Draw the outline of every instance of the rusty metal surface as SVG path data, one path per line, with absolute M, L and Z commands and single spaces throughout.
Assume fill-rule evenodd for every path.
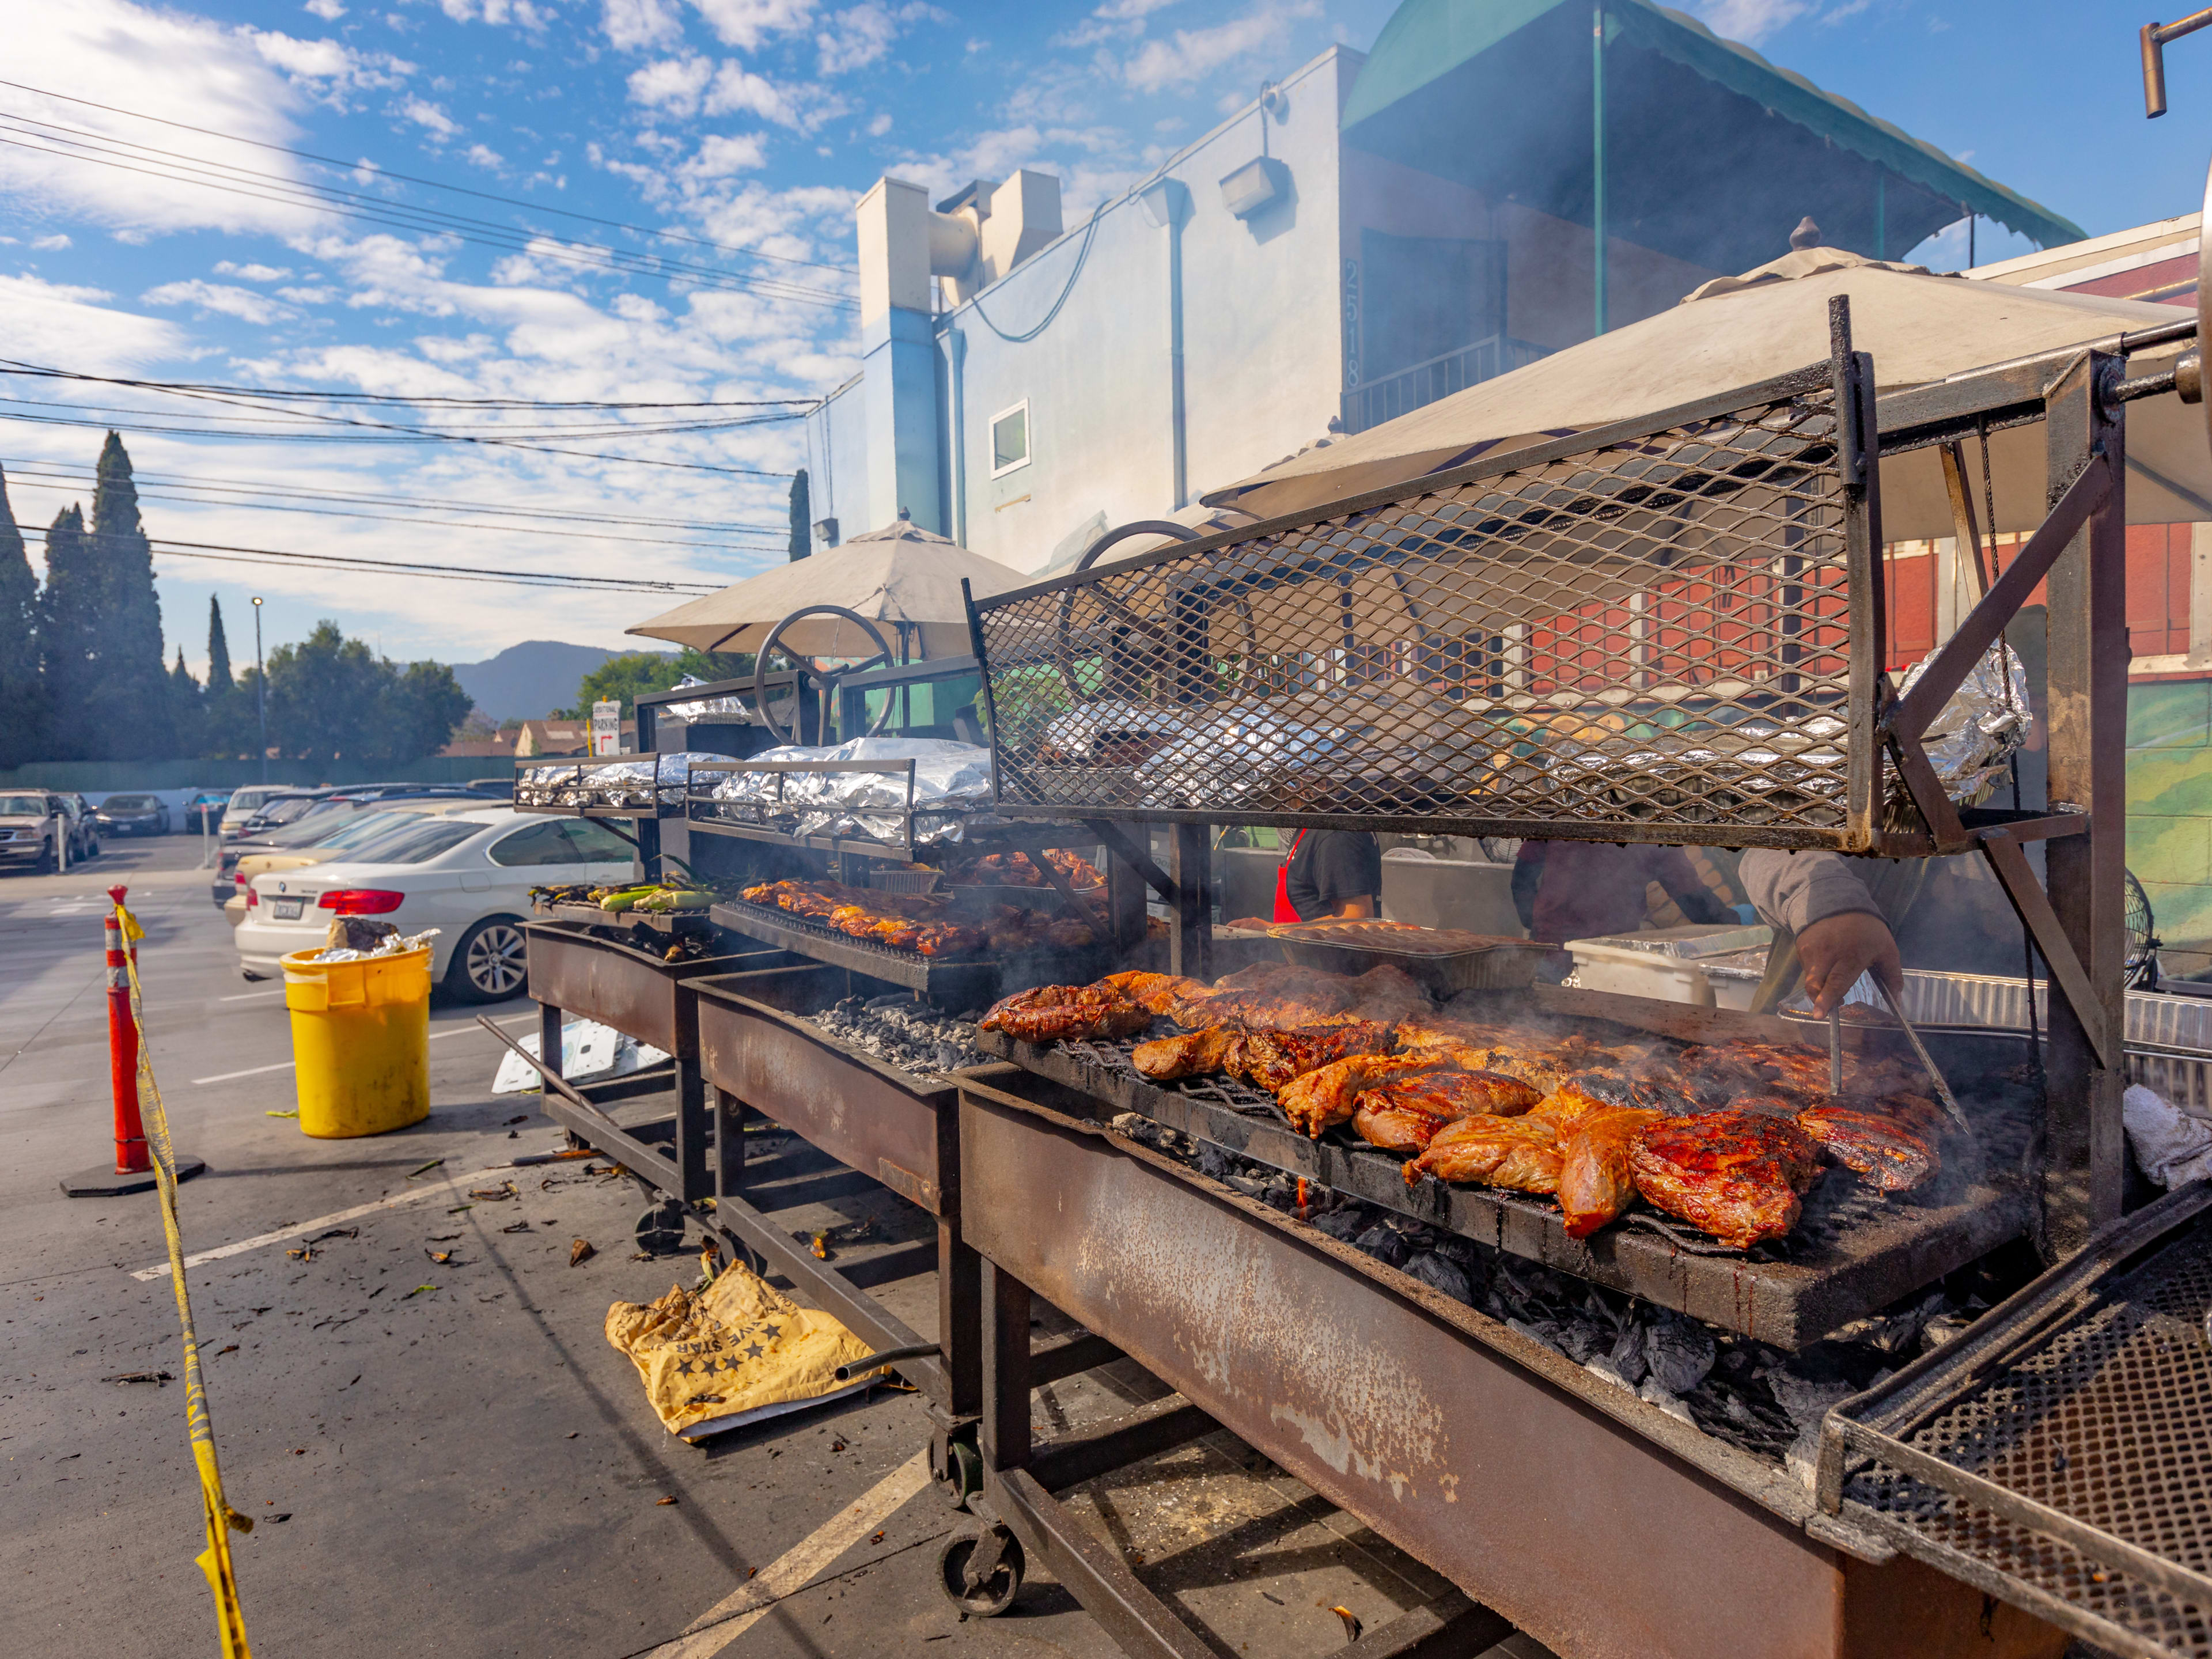
M 774 1005 L 819 983 L 819 970 L 801 968 L 693 981 L 702 1071 L 708 1082 L 827 1152 L 840 1162 L 882 1182 L 934 1216 L 959 1214 L 954 1141 L 956 1087 L 946 1079 L 933 1083 L 893 1068 Z
M 527 942 L 530 994 L 537 1002 L 599 1021 L 682 1060 L 696 1057 L 696 1029 L 686 983 L 697 977 L 769 965 L 776 953 L 751 951 L 697 961 L 669 963 L 654 953 L 596 936 L 571 922 L 532 921 L 521 925 Z
M 1370 1148 L 1343 1130 L 1314 1139 L 1290 1127 L 1264 1093 L 1218 1078 L 1158 1085 L 1136 1074 L 1127 1060 L 1132 1041 L 1039 1046 L 981 1031 L 977 1046 L 1099 1101 L 1110 1111 L 1133 1111 L 1231 1152 L 1359 1199 L 1784 1348 L 1799 1348 L 1970 1261 L 2027 1230 L 2033 1197 L 2021 1182 L 1966 1178 L 1961 1169 L 1941 1197 L 1907 1204 L 1887 1200 L 1839 1169 L 1806 1197 L 1803 1214 L 1788 1242 L 1745 1252 L 1685 1249 L 1676 1237 L 1622 1222 L 1581 1241 L 1568 1237 L 1556 1202 L 1525 1194 L 1430 1180 L 1408 1188 L 1402 1158 Z M 1978 1120 L 1991 1143 L 1984 1154 L 1991 1166 L 2027 1133 L 2027 1120 L 1986 1115 Z
M 1879 1653 L 1850 1633 L 1883 1624 L 1850 1603 L 1887 1594 L 1898 1569 L 1852 1563 L 1801 1528 L 1814 1512 L 1802 1487 L 1415 1281 L 1105 1131 L 973 1081 L 963 1086 L 961 1147 L 969 1239 L 983 1255 L 1136 1359 L 1282 1467 L 1569 1659 L 1809 1659 Z M 1915 1581 L 1929 1655 L 2056 1653 L 2040 1631 L 1993 1642 L 1977 1626 L 1981 1599 L 1961 1585 Z

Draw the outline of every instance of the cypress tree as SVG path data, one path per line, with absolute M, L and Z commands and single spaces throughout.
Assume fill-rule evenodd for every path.
M 95 651 L 96 672 L 85 737 L 94 758 L 165 758 L 174 747 L 161 655 L 161 623 L 150 545 L 141 522 L 131 464 L 117 432 L 110 431 L 99 459 L 90 537 L 104 612 L 98 619 Z
M 37 631 L 44 698 L 49 720 L 46 759 L 64 760 L 96 757 L 87 737 L 89 705 L 95 673 L 94 647 L 103 605 L 80 506 L 73 503 L 58 514 L 47 532 L 46 581 L 40 599 Z
M 167 683 L 169 715 L 176 754 L 180 756 L 197 752 L 200 746 L 200 734 L 204 726 L 202 688 L 189 672 L 179 645 Z
M 807 557 L 811 552 L 811 513 L 810 488 L 807 472 L 802 467 L 794 476 L 790 492 L 788 559 L 795 561 Z
M 4 471 L 0 471 L 0 766 L 10 767 L 39 758 L 42 728 L 35 627 L 37 597 L 36 580 L 27 559 L 26 546 L 8 497 Z
M 210 697 L 226 696 L 234 687 L 225 629 L 218 597 L 211 594 L 208 640 L 209 671 L 205 689 Z

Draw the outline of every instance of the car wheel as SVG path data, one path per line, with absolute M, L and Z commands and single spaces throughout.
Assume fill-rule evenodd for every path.
M 446 976 L 447 986 L 457 999 L 470 1002 L 492 1002 L 521 994 L 526 985 L 526 943 L 516 919 L 492 916 L 473 926 L 456 945 Z
M 33 867 L 33 872 L 43 875 L 54 873 L 57 866 L 56 848 L 54 842 L 49 840 L 43 846 L 39 858 Z

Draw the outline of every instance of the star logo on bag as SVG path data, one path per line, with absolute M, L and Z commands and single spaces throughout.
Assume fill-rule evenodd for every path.
M 781 1327 L 764 1322 L 761 1329 L 767 1338 L 772 1340 L 781 1336 Z
M 688 1358 L 679 1360 L 674 1368 L 674 1374 L 679 1376 L 691 1374 L 694 1369 L 694 1362 Z
M 765 1351 L 762 1345 L 757 1341 L 747 1346 L 743 1351 L 748 1358 L 756 1358 L 762 1357 Z

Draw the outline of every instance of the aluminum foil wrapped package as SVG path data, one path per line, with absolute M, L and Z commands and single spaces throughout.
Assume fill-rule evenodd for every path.
M 751 719 L 750 701 L 736 694 L 724 694 L 662 705 L 662 711 L 676 719 L 690 722 L 720 716 L 748 720 Z M 708 684 L 688 673 L 680 678 L 675 690 Z
M 823 769 L 790 772 L 749 771 L 727 774 L 710 791 L 723 815 L 786 827 L 797 835 L 833 835 L 902 842 L 906 838 L 909 787 L 905 772 L 839 771 L 837 762 L 913 762 L 914 839 L 919 842 L 958 842 L 970 812 L 989 803 L 992 788 L 991 753 L 986 747 L 940 739 L 879 737 L 859 738 L 830 748 L 791 746 L 766 751 L 756 760 L 814 763 Z
M 562 793 L 574 787 L 581 769 L 572 762 L 552 764 L 524 766 L 518 773 L 514 799 L 515 805 L 544 806 L 573 804 L 562 799 Z
M 2032 731 L 2033 720 L 2026 672 L 2017 655 L 2000 639 L 1973 666 L 1923 735 L 1923 747 L 1947 794 L 1960 805 L 1981 805 L 2008 773 L 2009 759 L 2025 744 Z M 1933 651 L 1907 671 L 1899 686 L 1899 696 L 1911 689 L 1935 658 Z M 1910 811 L 1910 798 L 1900 783 L 1892 790 L 1892 806 Z
M 1358 757 L 1350 735 L 1341 730 L 1305 726 L 1265 711 L 1198 707 L 1182 731 L 1133 769 L 1147 805 L 1189 809 L 1233 807 L 1258 795 L 1273 800 L 1297 790 L 1300 780 L 1334 775 Z

